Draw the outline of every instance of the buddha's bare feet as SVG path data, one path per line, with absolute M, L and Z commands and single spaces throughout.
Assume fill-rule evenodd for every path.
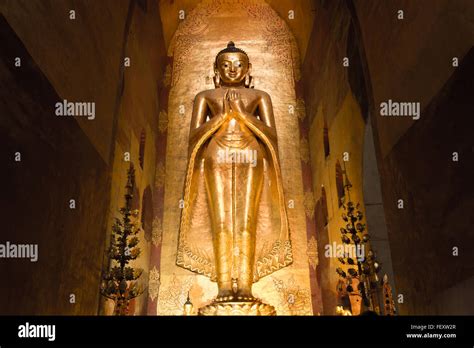
M 236 297 L 238 301 L 253 301 L 257 300 L 252 294 L 251 290 L 249 289 L 242 289 L 237 292 Z
M 232 290 L 220 290 L 218 293 L 218 294 L 214 301 L 217 302 L 226 302 L 234 300 L 234 294 Z

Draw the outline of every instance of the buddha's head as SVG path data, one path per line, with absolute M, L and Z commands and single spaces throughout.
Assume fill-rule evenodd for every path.
M 223 86 L 242 86 L 249 87 L 251 80 L 250 71 L 251 73 L 251 65 L 247 54 L 242 49 L 235 47 L 234 43 L 230 41 L 225 49 L 222 50 L 217 54 L 214 65 L 215 75 L 214 79 L 216 87 Z

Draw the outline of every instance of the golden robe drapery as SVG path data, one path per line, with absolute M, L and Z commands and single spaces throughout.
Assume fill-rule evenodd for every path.
M 216 281 L 216 276 L 210 216 L 204 180 L 204 161 L 201 154 L 207 142 L 212 136 L 229 117 L 240 117 L 234 111 L 225 115 L 225 117 L 199 139 L 190 151 L 184 188 L 184 205 L 182 210 L 180 226 L 176 264 L 193 272 L 209 277 L 212 281 Z M 259 129 L 245 120 L 245 125 L 253 132 L 266 152 L 264 158 L 264 179 L 257 217 L 256 242 L 254 272 L 254 282 L 265 276 L 289 265 L 293 262 L 291 242 L 278 155 L 277 145 Z

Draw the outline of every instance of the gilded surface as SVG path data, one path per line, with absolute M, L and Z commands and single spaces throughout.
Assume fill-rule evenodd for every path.
M 156 167 L 155 182 L 155 187 L 156 189 L 160 189 L 164 187 L 166 177 L 165 172 L 165 167 L 162 161 L 158 162 Z
M 172 69 L 170 64 L 169 63 L 166 67 L 162 82 L 165 87 L 167 87 L 167 88 L 171 86 L 172 73 L 171 71 Z
M 313 234 L 308 242 L 307 249 L 307 251 L 308 261 L 313 270 L 316 270 L 318 263 L 318 251 L 316 238 Z
M 312 191 L 306 191 L 304 195 L 304 205 L 306 216 L 309 218 L 313 218 L 314 214 L 315 204 L 316 204 L 313 193 Z
M 210 155 L 199 156 L 201 148 L 209 138 L 220 139 L 215 135 L 227 123 L 241 116 L 230 113 L 199 140 L 190 157 L 185 186 L 184 205 L 181 220 L 177 264 L 192 271 L 218 281 L 219 272 L 216 272 L 216 266 L 222 263 L 221 268 L 228 268 L 229 291 L 232 285 L 230 277 L 240 280 L 244 275 L 253 278 L 253 282 L 292 263 L 291 245 L 277 153 L 267 136 L 257 129 L 253 130 L 267 144 L 270 155 L 260 161 L 265 161 L 266 171 L 262 170 L 261 198 L 258 207 L 255 198 L 257 187 L 251 184 L 250 180 L 252 167 L 248 163 L 210 164 L 212 175 L 220 175 L 217 182 L 211 181 L 212 185 L 204 185 L 206 173 L 203 168 L 205 162 L 212 162 L 213 158 L 206 158 Z M 242 274 L 242 270 L 231 269 L 236 263 L 241 265 L 246 262 L 240 256 L 238 262 L 232 262 L 232 254 L 247 255 L 255 252 L 257 246 L 257 253 L 251 274 Z M 234 243 L 236 250 L 232 250 L 232 245 L 225 246 L 229 253 L 225 250 L 216 257 L 212 237 L 212 233 L 217 234 L 229 233 L 232 235 L 223 243 Z M 242 201 L 244 205 L 236 208 L 237 213 L 221 216 L 217 222 L 209 217 L 218 215 L 221 210 L 233 210 L 233 207 L 219 207 L 220 204 L 238 204 Z M 246 232 L 256 235 L 256 242 L 244 248 L 245 240 L 235 245 L 235 239 L 244 237 Z M 213 205 L 217 205 L 218 210 L 213 214 L 209 214 L 209 201 L 208 196 L 212 197 Z M 232 236 L 233 230 L 241 228 L 244 232 L 244 236 Z M 240 177 L 233 173 L 240 164 L 244 175 Z M 212 148 L 212 139 L 205 152 L 212 152 L 212 157 L 217 157 Z M 227 187 L 226 181 L 231 186 L 236 185 L 235 193 L 231 192 L 228 195 L 220 191 L 232 191 L 232 187 Z M 258 218 L 258 227 L 252 219 L 253 210 Z M 244 149 L 239 145 L 239 150 L 248 151 L 248 144 Z M 244 190 L 249 187 L 248 197 Z M 222 232 L 218 229 L 224 224 Z M 257 149 L 259 153 L 267 151 Z M 252 226 L 246 226 L 247 220 Z M 247 127 L 252 128 L 250 122 Z
M 212 303 L 204 307 L 199 310 L 199 315 L 212 316 L 272 316 L 276 315 L 275 307 L 259 302 L 258 300 L 251 302 L 238 302 L 216 303 Z
M 172 87 L 178 82 L 182 74 L 182 70 L 188 59 L 195 36 L 204 36 L 209 29 L 209 23 L 210 17 L 223 17 L 238 16 L 240 20 L 244 15 L 247 21 L 255 22 L 259 22 L 259 38 L 255 40 L 255 34 L 251 37 L 245 38 L 248 40 L 257 41 L 260 39 L 264 45 L 264 49 L 274 56 L 281 64 L 285 65 L 290 68 L 285 70 L 284 75 L 286 79 L 300 81 L 301 75 L 299 61 L 299 52 L 295 38 L 291 34 L 286 24 L 274 11 L 270 6 L 263 1 L 259 0 L 204 0 L 190 13 L 185 21 L 183 21 L 173 38 L 169 47 L 169 55 L 174 57 L 175 60 L 173 70 Z M 227 38 L 227 42 L 232 39 L 236 42 L 236 38 Z M 232 31 L 232 36 L 236 36 Z M 176 52 L 180 53 L 178 56 Z
M 151 300 L 153 301 L 158 297 L 160 284 L 160 274 L 155 265 L 150 272 L 149 274 L 148 289 L 148 293 Z
M 306 112 L 305 103 L 303 99 L 302 98 L 298 98 L 296 102 L 296 107 L 297 115 L 300 120 L 304 120 L 306 116 Z
M 172 50 L 174 62 L 168 114 L 168 138 L 166 172 L 161 269 L 161 287 L 167 290 L 160 292 L 158 300 L 158 314 L 180 314 L 188 291 L 196 308 L 215 297 L 218 289 L 206 276 L 196 275 L 175 265 L 177 250 L 183 194 L 188 158 L 189 133 L 194 96 L 200 91 L 215 88 L 209 76 L 215 75 L 212 68 L 215 56 L 229 40 L 233 40 L 248 53 L 252 63 L 255 88 L 268 92 L 272 98 L 278 141 L 278 149 L 281 167 L 283 188 L 286 200 L 295 200 L 295 208 L 287 211 L 293 250 L 306 250 L 307 245 L 305 217 L 303 206 L 304 197 L 299 146 L 299 133 L 298 118 L 288 113 L 288 105 L 297 105 L 294 87 L 296 61 L 291 36 L 283 21 L 262 1 L 247 1 L 241 4 L 234 1 L 205 1 L 189 14 L 176 33 Z M 298 284 L 296 302 L 284 305 L 282 301 L 281 289 L 291 289 L 286 286 L 276 288 L 271 277 L 265 277 L 253 285 L 254 295 L 276 308 L 277 314 L 311 314 L 310 290 L 307 254 L 295 253 L 292 265 L 274 273 L 283 284 Z M 204 223 L 208 217 L 205 209 L 194 218 L 202 229 L 208 228 Z M 206 207 L 205 195 L 195 201 L 196 207 Z M 271 39 L 272 30 L 280 40 Z M 283 31 L 286 38 L 282 39 Z
M 307 164 L 308 164 L 310 160 L 310 156 L 309 143 L 307 139 L 308 138 L 302 137 L 300 141 L 300 157 L 303 162 Z
M 168 123 L 168 116 L 166 111 L 162 110 L 161 110 L 159 114 L 158 125 L 158 129 L 161 134 L 165 133 L 166 129 L 167 131 Z
M 183 315 L 184 305 L 187 299 L 188 292 L 190 292 L 192 286 L 195 280 L 194 277 L 186 276 L 188 277 L 178 277 L 173 273 L 167 280 L 166 284 L 162 284 L 162 288 L 159 293 L 158 314 L 161 315 Z
M 273 278 L 274 287 L 279 296 L 279 300 L 277 307 L 280 313 L 283 312 L 289 315 L 312 315 L 310 290 L 300 285 L 295 276 L 291 276 L 287 281 L 274 277 Z
M 159 246 L 161 244 L 162 238 L 162 223 L 161 219 L 155 216 L 153 220 L 152 229 L 152 242 L 155 247 Z

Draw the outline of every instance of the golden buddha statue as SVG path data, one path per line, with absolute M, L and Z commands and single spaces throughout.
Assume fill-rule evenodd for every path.
M 218 294 L 214 302 L 222 304 L 256 303 L 266 306 L 253 297 L 252 284 L 261 278 L 292 263 L 292 252 L 279 162 L 276 131 L 271 99 L 266 92 L 251 88 L 251 65 L 247 54 L 229 41 L 228 46 L 217 54 L 214 65 L 215 74 L 214 81 L 216 88 L 198 93 L 195 98 L 190 128 L 189 145 L 189 159 L 184 191 L 184 207 L 182 212 L 176 265 L 209 277 L 218 284 Z M 250 314 L 240 308 L 239 313 Z

